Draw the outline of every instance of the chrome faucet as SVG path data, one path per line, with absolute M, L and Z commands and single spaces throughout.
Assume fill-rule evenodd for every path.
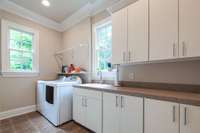
M 103 84 L 103 76 L 102 71 L 99 70 L 98 73 L 100 83 Z

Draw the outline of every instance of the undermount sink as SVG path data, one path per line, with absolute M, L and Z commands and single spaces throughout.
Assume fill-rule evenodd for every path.
M 101 86 L 113 86 L 110 84 L 98 83 L 88 83 L 88 85 Z

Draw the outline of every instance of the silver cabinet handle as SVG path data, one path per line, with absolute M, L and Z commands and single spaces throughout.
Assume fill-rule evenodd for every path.
M 84 108 L 84 97 L 80 98 L 82 99 L 82 105 Z
M 182 56 L 186 56 L 186 46 L 185 42 L 182 42 Z
M 176 106 L 173 106 L 173 122 L 177 121 L 176 120 Z
M 128 54 L 129 62 L 131 62 L 131 51 L 129 51 Z
M 176 44 L 174 42 L 173 47 L 173 57 L 177 56 L 176 55 Z
M 86 96 L 85 98 L 85 107 L 89 106 L 88 105 L 88 100 Z
M 82 97 L 82 105 L 83 107 L 87 107 L 87 98 L 86 97 Z
M 116 107 L 118 107 L 119 106 L 118 101 L 118 96 L 116 96 Z
M 187 108 L 185 106 L 184 111 L 184 124 L 186 127 L 187 123 Z
M 123 62 L 125 62 L 126 58 L 125 59 L 126 54 L 127 53 L 123 52 Z
M 121 108 L 124 108 L 124 98 L 125 97 L 121 96 Z

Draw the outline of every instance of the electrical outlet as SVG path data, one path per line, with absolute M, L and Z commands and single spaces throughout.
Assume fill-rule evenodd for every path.
M 134 80 L 134 73 L 129 73 L 129 78 L 130 80 Z

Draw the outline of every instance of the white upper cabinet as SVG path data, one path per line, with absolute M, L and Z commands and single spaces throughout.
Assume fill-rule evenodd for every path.
M 193 57 L 200 56 L 200 36 L 199 38 L 200 32 L 200 0 L 180 0 L 179 3 L 180 21 L 180 37 L 180 47 L 179 49 L 180 53 L 180 57 Z
M 132 4 L 128 7 L 128 62 L 137 62 L 148 61 L 148 0 L 138 0 L 138 1 Z
M 112 14 L 113 43 L 112 46 L 112 63 L 115 64 L 119 64 L 130 63 L 148 61 L 148 0 L 138 0 L 138 1 L 125 8 L 122 9 Z
M 180 108 L 180 133 L 199 133 L 200 129 L 199 122 L 200 124 L 200 107 L 187 105 L 182 105 L 181 103 Z
M 200 10 L 199 6 L 200 4 L 200 0 L 137 0 L 136 2 L 121 10 L 117 12 L 113 13 L 112 17 L 113 33 L 112 63 L 115 64 L 131 63 L 148 61 L 161 60 L 166 60 L 183 58 L 194 57 L 200 57 L 200 17 Z
M 127 8 L 125 8 L 112 14 L 112 64 L 122 64 L 126 62 L 127 42 Z
M 145 99 L 145 115 L 144 113 L 145 119 L 145 124 L 144 122 L 145 128 L 145 133 L 179 133 L 179 104 L 177 103 L 168 102 L 156 100 L 149 99 Z
M 178 56 L 178 0 L 149 0 L 150 17 L 149 15 L 150 21 L 149 23 L 150 27 L 150 60 L 157 60 L 170 59 L 177 58 Z

